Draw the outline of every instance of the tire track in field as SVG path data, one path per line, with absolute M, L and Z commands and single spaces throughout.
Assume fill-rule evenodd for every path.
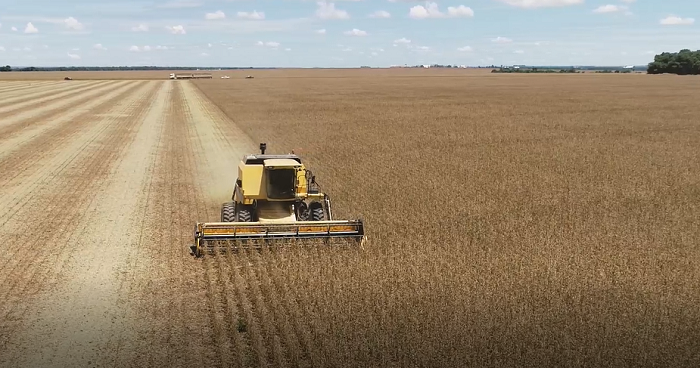
M 4 96 L 0 101 L 0 112 L 11 107 L 18 103 L 26 102 L 28 100 L 34 98 L 38 99 L 53 94 L 83 88 L 86 86 L 109 82 L 107 81 L 86 81 L 78 84 L 70 85 L 66 84 L 62 85 L 42 85 L 41 87 L 33 89 L 17 91 L 17 93 L 9 94 L 9 96 Z
M 260 266 L 265 260 L 255 257 L 251 258 L 243 252 L 230 256 L 228 267 L 222 269 L 218 260 L 207 258 L 203 261 L 208 272 L 219 267 L 217 285 L 212 287 L 215 292 L 214 299 L 225 299 L 225 305 L 233 305 L 239 302 L 234 315 L 229 320 L 242 316 L 250 326 L 246 339 L 251 349 L 257 365 L 272 364 L 276 366 L 299 366 L 310 360 L 309 345 L 298 342 L 303 340 L 303 333 L 285 321 L 292 321 L 294 313 L 285 309 L 278 301 L 280 297 L 278 289 L 271 287 L 273 276 Z M 245 153 L 256 152 L 252 140 L 239 129 L 215 106 L 209 101 L 191 83 L 185 83 L 183 87 L 197 129 L 204 155 L 207 159 L 207 165 L 203 165 L 199 175 L 203 180 L 207 201 L 213 213 L 207 221 L 217 221 L 221 202 L 228 200 L 237 172 L 231 169 Z M 227 288 L 229 284 L 227 278 L 236 286 L 236 295 L 233 301 Z M 223 310 L 218 313 L 226 314 L 232 312 Z M 232 342 L 237 345 L 237 339 Z M 213 257 L 227 257 L 221 255 Z
M 0 81 L 0 92 L 7 90 L 10 90 L 19 86 L 26 86 L 26 85 L 31 82 L 23 81 Z
M 103 94 L 113 88 L 130 83 L 135 83 L 130 81 L 123 81 L 125 82 L 112 83 L 89 90 L 89 92 L 80 94 L 72 97 L 59 100 L 36 108 L 23 111 L 0 120 L 0 137 L 5 138 L 19 131 L 33 130 L 45 125 L 50 125 L 54 117 L 59 116 L 66 110 L 72 110 L 71 113 L 80 113 L 82 104 L 88 102 L 94 97 Z
M 138 320 L 148 321 L 137 329 L 137 347 L 128 366 L 139 367 L 150 367 L 165 366 L 172 367 L 217 366 L 223 367 L 221 355 L 228 352 L 216 349 L 216 343 L 213 339 L 215 328 L 206 317 L 211 307 L 205 295 L 206 291 L 201 282 L 203 275 L 200 265 L 192 261 L 188 247 L 192 242 L 192 230 L 196 220 L 206 215 L 206 209 L 195 187 L 197 165 L 190 141 L 189 128 L 184 118 L 185 103 L 180 88 L 181 82 L 173 82 L 174 87 L 167 119 L 150 189 L 142 242 L 143 259 L 135 271 L 129 298 L 138 314 Z
M 41 338 L 55 341 L 55 345 L 33 344 L 38 353 L 21 359 L 22 365 L 30 366 L 59 365 L 103 365 L 123 366 L 132 351 L 134 325 L 139 323 L 125 306 L 128 300 L 124 298 L 138 255 L 133 251 L 138 245 L 158 147 L 165 121 L 164 111 L 169 101 L 170 83 L 152 82 L 148 86 L 157 86 L 157 92 L 150 88 L 146 98 L 115 126 L 97 155 L 106 158 L 99 166 L 105 181 L 92 183 L 89 197 L 80 217 L 71 225 L 75 230 L 67 240 L 73 247 L 71 256 L 61 270 L 63 282 L 58 287 L 43 295 L 40 302 L 32 308 L 31 325 L 40 327 L 23 333 L 20 340 L 30 346 Z
M 0 98 L 4 98 L 7 95 L 16 92 L 29 90 L 43 88 L 48 86 L 52 86 L 57 85 L 62 83 L 60 82 L 52 82 L 54 83 L 46 82 L 39 82 L 31 84 L 27 84 L 30 82 L 23 81 L 17 82 L 10 86 L 5 86 L 5 88 L 0 89 Z
M 0 151 L 0 172 L 6 173 L 0 179 L 0 188 L 4 194 L 0 198 L 0 229 L 10 217 L 30 200 L 40 186 L 46 186 L 55 175 L 98 134 L 105 128 L 104 124 L 94 124 L 93 119 L 96 115 L 113 110 L 114 100 L 128 99 L 131 94 L 139 88 L 145 86 L 145 82 L 133 82 L 91 101 L 83 106 L 84 112 L 74 117 L 70 115 L 66 118 L 56 119 L 55 124 L 60 124 L 53 129 L 31 141 L 32 145 L 24 144 L 6 149 L 15 149 L 10 156 L 8 151 Z M 0 254 L 0 262 L 4 256 Z
M 8 193 L 7 197 L 15 199 L 20 205 L 14 209 L 6 205 L 0 207 L 3 211 L 0 218 L 5 220 L 0 225 L 0 230 L 10 237 L 10 243 L 18 244 L 26 241 L 22 248 L 14 248 L 4 244 L 0 245 L 0 278 L 27 267 L 35 267 L 34 257 L 45 256 L 50 253 L 51 249 L 42 248 L 42 236 L 56 236 L 52 228 L 47 228 L 48 232 L 39 232 L 40 237 L 35 240 L 29 232 L 32 216 L 42 219 L 50 214 L 36 214 L 37 201 L 45 211 L 63 211 L 57 204 L 73 194 L 69 190 L 56 194 L 52 190 L 56 182 L 69 175 L 75 175 L 75 167 L 85 160 L 85 156 L 104 144 L 105 136 L 115 129 L 114 124 L 117 119 L 111 118 L 99 119 L 80 139 L 73 140 L 71 144 L 54 156 L 45 167 L 47 171 L 39 171 L 21 181 L 15 187 L 2 186 L 3 192 Z M 124 100 L 111 107 L 111 111 L 130 113 L 140 106 L 140 100 L 147 96 L 152 87 L 143 82 L 140 89 L 131 88 L 123 94 Z M 11 292 L 16 283 L 5 284 L 0 290 L 7 294 Z M 75 178 L 89 183 L 89 178 Z M 0 294 L 0 300 L 6 299 L 4 294 Z M 111 97 L 122 97 L 122 95 L 114 95 Z M 91 120 L 88 115 L 84 120 Z M 64 232 L 63 228 L 56 232 Z M 41 225 L 37 222 L 34 226 Z
M 76 235 L 76 223 L 82 219 L 90 221 L 85 215 L 85 211 L 105 184 L 111 169 L 124 147 L 122 143 L 125 138 L 134 134 L 132 127 L 141 119 L 129 119 L 129 116 L 141 116 L 148 105 L 148 98 L 154 94 L 156 85 L 146 82 L 139 92 L 118 101 L 111 111 L 115 113 L 99 119 L 94 123 L 101 127 L 85 145 L 59 169 L 52 181 L 46 184 L 29 206 L 25 207 L 16 217 L 0 228 L 6 236 L 7 242 L 2 244 L 3 258 L 7 259 L 0 270 L 0 279 L 7 280 L 0 288 L 0 349 L 5 351 L 8 346 L 13 346 L 14 356 L 5 358 L 7 354 L 0 354 L 0 360 L 15 361 L 32 349 L 32 345 L 16 345 L 20 343 L 43 343 L 39 337 L 37 341 L 18 340 L 14 332 L 25 325 L 23 319 L 24 313 L 37 292 L 48 289 L 60 281 L 62 268 L 71 255 L 72 246 L 71 237 Z M 52 349 L 48 341 L 43 341 L 48 349 Z
M 0 118 L 5 118 L 12 115 L 18 111 L 29 107 L 36 106 L 63 98 L 70 97 L 87 90 L 100 86 L 110 84 L 110 81 L 95 81 L 73 86 L 61 86 L 61 88 L 51 89 L 42 89 L 36 93 L 24 93 L 19 96 L 0 100 Z
M 0 100 L 18 97 L 23 95 L 36 93 L 43 90 L 56 88 L 59 85 L 55 84 L 42 84 L 40 85 L 25 86 L 19 85 L 13 88 L 8 88 L 4 91 L 0 91 Z

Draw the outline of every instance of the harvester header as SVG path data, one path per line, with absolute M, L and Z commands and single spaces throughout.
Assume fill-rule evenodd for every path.
M 266 154 L 267 143 L 260 143 L 260 155 L 244 155 L 238 166 L 238 178 L 234 185 L 231 201 L 222 204 L 220 222 L 211 222 L 197 223 L 194 232 L 195 244 L 192 249 L 196 256 L 202 256 L 204 249 L 221 248 L 220 244 L 225 244 L 225 248 L 245 246 L 259 247 L 273 240 L 323 239 L 327 244 L 330 240 L 346 239 L 362 244 L 366 238 L 363 220 L 335 220 L 332 215 L 330 197 L 322 192 L 311 171 L 307 170 L 301 159 L 296 154 Z

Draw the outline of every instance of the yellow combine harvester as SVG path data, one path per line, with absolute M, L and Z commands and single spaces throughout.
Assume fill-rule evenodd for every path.
M 265 154 L 266 144 L 261 142 L 260 147 L 261 155 L 246 155 L 238 165 L 238 178 L 235 183 L 231 202 L 223 203 L 221 210 L 221 222 L 197 223 L 194 231 L 195 243 L 192 250 L 197 257 L 202 255 L 204 249 L 212 249 L 225 242 L 227 248 L 232 244 L 234 248 L 253 242 L 253 246 L 259 246 L 258 242 L 279 239 L 351 239 L 361 243 L 365 240 L 363 220 L 333 220 L 329 195 L 321 192 L 311 171 L 307 170 L 299 157 L 294 154 L 275 155 Z

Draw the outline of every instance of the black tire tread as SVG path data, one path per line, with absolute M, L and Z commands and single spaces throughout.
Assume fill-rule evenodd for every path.
M 222 204 L 221 212 L 221 221 L 224 222 L 234 222 L 235 220 L 235 203 L 231 202 L 227 203 Z
M 239 222 L 252 222 L 252 210 L 247 206 L 241 206 L 237 213 Z
M 310 215 L 310 220 L 313 221 L 321 221 L 325 220 L 325 214 L 323 208 L 321 204 L 317 202 L 313 202 L 309 207 Z

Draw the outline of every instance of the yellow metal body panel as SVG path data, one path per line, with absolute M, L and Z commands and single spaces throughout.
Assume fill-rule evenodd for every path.
M 276 167 L 285 168 L 300 167 L 303 165 L 301 164 L 295 160 L 291 159 L 267 159 L 265 160 L 264 161 L 264 166 L 273 168 Z
M 298 198 L 304 198 L 307 196 L 308 192 L 306 174 L 306 172 L 303 165 L 302 165 L 300 169 L 297 172 L 297 181 L 296 194 Z
M 238 169 L 238 177 L 242 182 L 242 186 L 243 196 L 247 199 L 266 199 L 266 187 L 264 181 L 264 165 L 247 165 L 243 162 L 240 162 Z

